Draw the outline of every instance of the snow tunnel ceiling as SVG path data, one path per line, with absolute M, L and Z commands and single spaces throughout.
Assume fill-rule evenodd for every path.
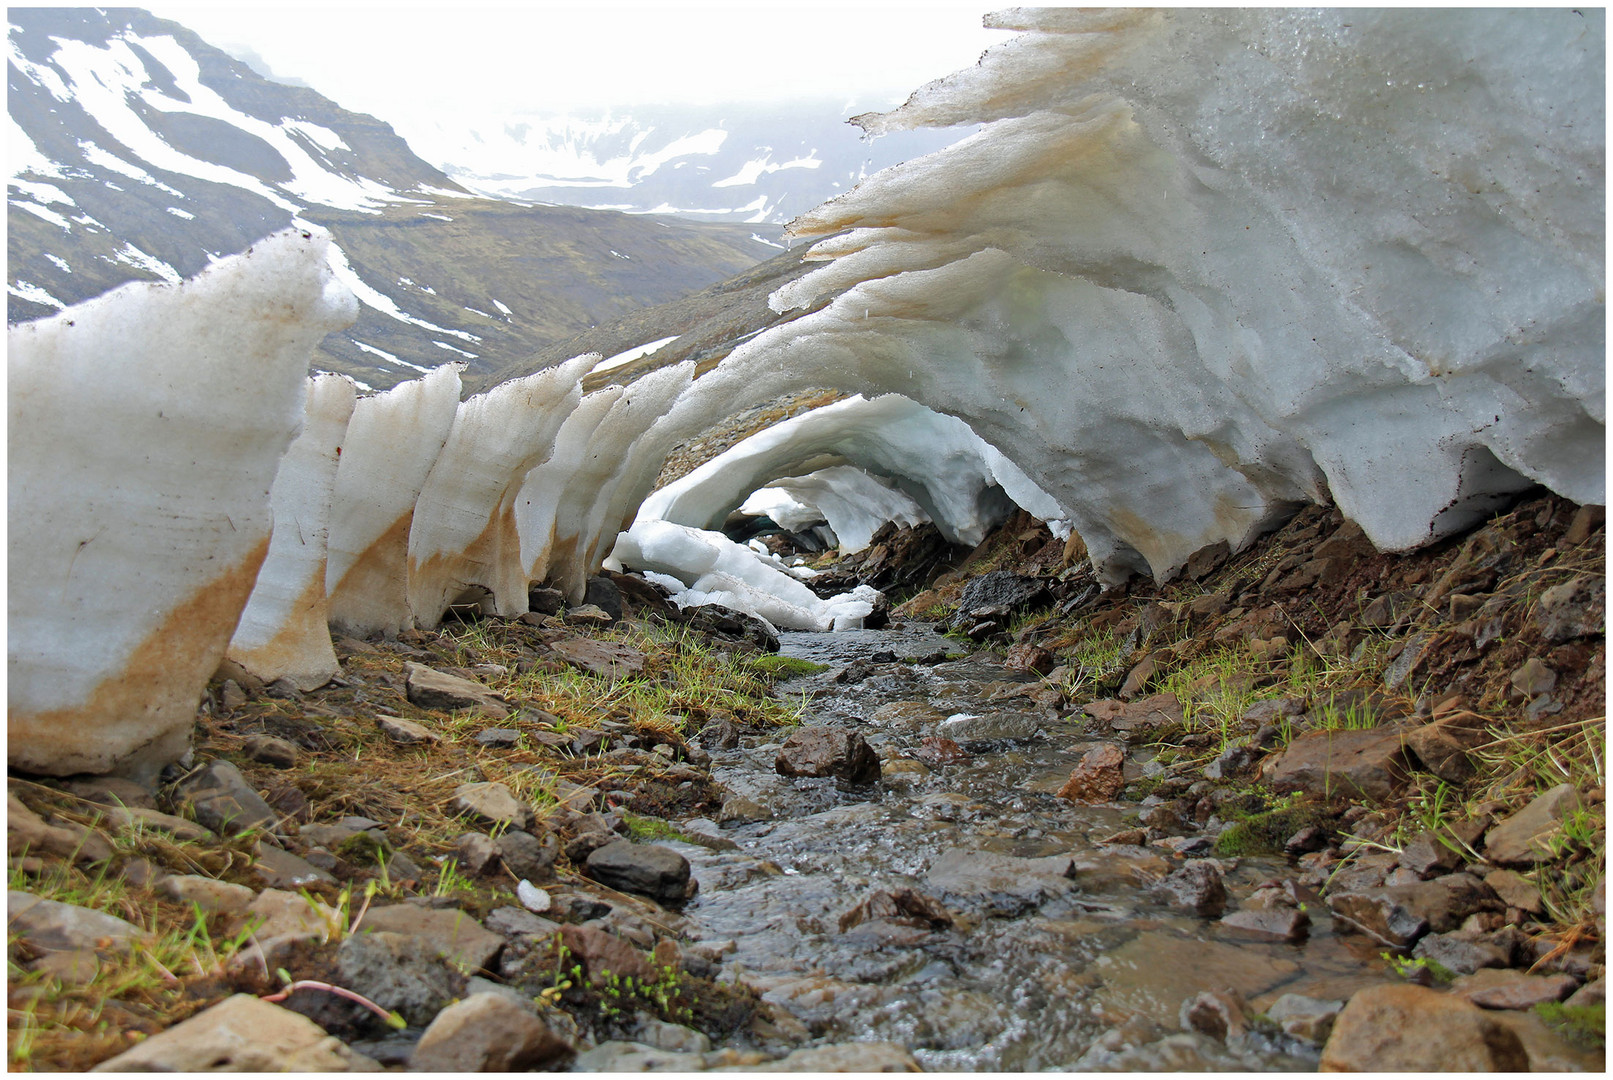
M 1603 13 L 1571 11 L 1012 10 L 988 20 L 1023 32 L 967 70 L 918 90 L 901 109 L 855 119 L 872 134 L 925 125 L 983 125 L 952 148 L 891 168 L 791 224 L 823 266 L 778 290 L 769 301 L 778 312 L 824 305 L 742 343 L 663 418 L 676 427 L 811 384 L 906 398 L 960 421 L 1003 456 L 1082 536 L 1095 563 L 1112 580 L 1138 570 L 1168 577 L 1196 550 L 1223 540 L 1236 550 L 1306 501 L 1335 501 L 1382 549 L 1408 549 L 1459 529 L 1511 495 L 1539 483 L 1581 503 L 1604 500 Z M 714 520 L 687 489 L 666 499 L 674 520 Z

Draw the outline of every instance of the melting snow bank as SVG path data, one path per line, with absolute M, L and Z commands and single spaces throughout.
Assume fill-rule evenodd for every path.
M 714 603 L 759 617 L 776 629 L 825 631 L 860 629 L 882 594 L 866 585 L 826 600 L 822 600 L 773 557 L 765 556 L 718 533 L 658 520 L 637 521 L 629 531 L 619 534 L 612 559 L 623 568 L 644 571 L 646 577 L 674 591 L 671 599 L 681 608 Z
M 272 485 L 282 458 L 303 423 L 311 349 L 329 332 L 352 324 L 358 305 L 327 269 L 328 235 L 311 229 L 284 231 L 176 286 L 133 284 L 9 332 L 9 432 L 8 759 L 12 767 L 54 775 L 111 770 L 152 771 L 185 751 L 198 700 L 222 658 L 270 547 Z

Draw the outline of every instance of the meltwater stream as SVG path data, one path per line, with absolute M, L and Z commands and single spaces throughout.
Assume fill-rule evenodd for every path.
M 1164 849 L 1097 844 L 1128 824 L 1125 807 L 1076 805 L 1053 796 L 1090 743 L 1076 717 L 1062 718 L 1016 694 L 1031 677 L 1006 672 L 1000 658 L 985 652 L 936 662 L 939 652 L 958 653 L 957 643 L 924 631 L 783 634 L 782 653 L 835 665 L 882 659 L 861 681 L 834 682 L 832 672 L 783 684 L 780 691 L 812 695 L 804 723 L 854 727 L 883 756 L 884 778 L 866 787 L 779 776 L 773 766 L 779 743 L 751 737 L 734 750 L 714 752 L 713 773 L 735 792 L 771 810 L 773 817 L 723 830 L 738 849 L 719 852 L 680 843 L 701 888 L 685 913 L 704 940 L 733 942 L 723 968 L 792 1013 L 823 1041 L 889 1040 L 905 1044 L 928 1070 L 1013 1071 L 1069 1068 L 1294 1070 L 1315 1068 L 1316 1049 L 1282 1036 L 1218 1040 L 1182 1029 L 1181 1004 L 1203 990 L 1235 989 L 1258 1011 L 1284 992 L 1337 1000 L 1382 977 L 1367 949 L 1334 936 L 1323 911 L 1303 945 L 1255 944 L 1159 900 L 1148 886 L 1181 862 Z M 931 930 L 877 918 L 841 929 L 842 917 L 878 888 L 891 893 L 904 886 L 944 900 L 960 920 L 950 929 Z M 1261 883 L 1293 873 L 1280 859 L 1223 860 L 1231 906 Z M 950 738 L 965 752 L 949 762 L 932 752 L 917 760 L 926 735 Z M 1047 870 L 1075 861 L 1073 879 Z M 929 662 L 892 664 L 882 653 Z

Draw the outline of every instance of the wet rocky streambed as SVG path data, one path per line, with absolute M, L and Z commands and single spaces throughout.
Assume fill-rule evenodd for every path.
M 1096 740 L 1083 732 L 1081 713 L 1063 717 L 1022 696 L 1036 676 L 1006 672 L 999 655 L 962 653 L 956 642 L 923 630 L 783 634 L 781 653 L 832 666 L 829 672 L 780 683 L 779 693 L 807 696 L 805 723 L 855 731 L 885 760 L 876 783 L 784 776 L 774 767 L 781 742 L 752 736 L 713 751 L 712 776 L 734 792 L 723 827 L 697 821 L 690 827 L 721 838 L 706 845 L 672 843 L 690 862 L 700 890 L 684 911 L 691 936 L 713 946 L 724 971 L 801 1020 L 818 1040 L 901 1042 L 926 1070 L 1012 1071 L 1065 1068 L 1290 1070 L 1315 1068 L 1328 1015 L 1359 988 L 1394 977 L 1368 938 L 1336 933 L 1323 904 L 1293 881 L 1294 867 L 1278 858 L 1206 859 L 1214 828 L 1148 845 L 1135 829 L 1136 809 L 1074 803 L 1054 796 Z M 1310 916 L 1309 932 L 1295 945 L 1241 932 L 1216 918 L 1274 881 Z M 1127 754 L 1126 775 L 1144 776 L 1150 752 L 1141 746 Z M 1230 996 L 1242 997 L 1243 1012 L 1300 1019 L 1249 1026 Z

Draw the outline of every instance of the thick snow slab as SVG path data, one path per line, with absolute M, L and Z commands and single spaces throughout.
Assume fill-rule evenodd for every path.
M 459 404 L 461 364 L 447 364 L 428 375 L 356 402 L 335 479 L 330 517 L 326 585 L 332 627 L 361 637 L 377 631 L 391 635 L 412 625 L 407 593 L 408 544 L 416 500 L 447 438 Z
M 735 384 L 812 371 L 826 386 L 897 391 L 966 422 L 1068 511 L 1098 565 L 1114 577 L 1138 570 L 1170 575 L 1194 549 L 1225 539 L 1236 548 L 1302 501 L 1333 500 L 1384 549 L 1407 549 L 1452 532 L 1534 482 L 1580 502 L 1604 502 L 1604 12 L 1569 10 L 1192 10 L 1013 13 L 1000 19 L 1032 31 L 987 54 L 979 66 L 924 88 L 896 112 L 858 119 L 870 131 L 983 122 L 982 130 L 945 151 L 892 168 L 793 223 L 795 235 L 828 237 L 818 254 L 833 261 L 773 297 L 780 311 L 829 295 L 829 306 L 743 344 L 724 364 Z
M 307 379 L 303 429 L 281 460 L 270 494 L 273 526 L 269 550 L 226 654 L 264 682 L 285 678 L 304 691 L 323 685 L 340 671 L 329 629 L 325 588 L 329 508 L 342 442 L 356 402 L 356 386 L 345 376 L 326 374 Z
M 132 285 L 9 332 L 9 433 L 8 761 L 13 768 L 51 774 L 154 770 L 185 750 L 197 702 L 222 657 L 268 550 L 271 525 L 269 493 L 281 458 L 302 423 L 306 373 L 313 346 L 328 332 L 352 323 L 357 305 L 326 270 L 326 234 L 289 229 L 177 286 Z

